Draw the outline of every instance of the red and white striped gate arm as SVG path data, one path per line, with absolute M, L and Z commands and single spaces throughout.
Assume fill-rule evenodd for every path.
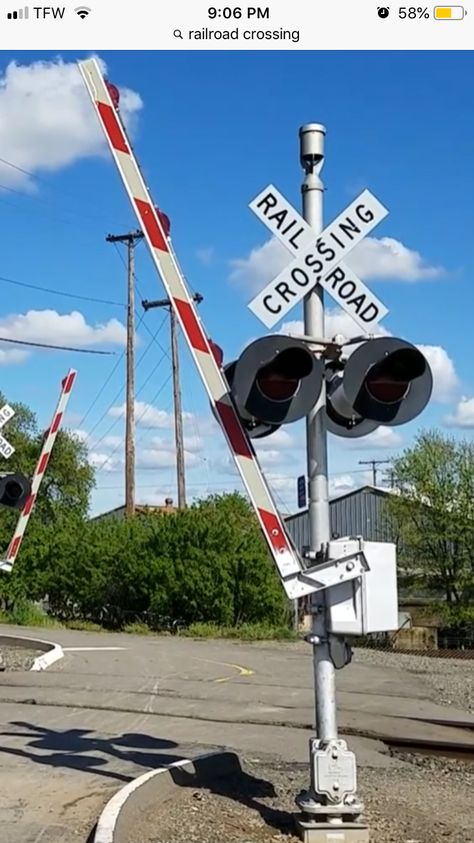
M 79 62 L 80 69 L 127 192 L 149 247 L 153 261 L 171 301 L 201 377 L 246 488 L 288 596 L 295 598 L 315 590 L 312 586 L 299 581 L 298 576 L 305 568 L 285 529 L 257 460 L 256 456 L 232 402 L 227 383 L 215 357 L 169 242 L 167 238 L 121 120 L 111 98 L 107 85 L 95 60 Z
M 37 497 L 41 482 L 45 474 L 58 431 L 61 425 L 65 411 L 75 380 L 77 372 L 71 369 L 62 381 L 62 388 L 57 406 L 54 413 L 51 424 L 45 436 L 43 445 L 37 465 L 32 479 L 31 492 L 19 517 L 14 534 L 9 546 L 5 559 L 0 561 L 0 571 L 11 572 L 19 551 L 22 540 Z

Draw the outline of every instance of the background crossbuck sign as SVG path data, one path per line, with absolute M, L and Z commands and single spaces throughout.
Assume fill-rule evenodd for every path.
M 16 450 L 3 435 L 0 435 L 0 456 L 6 459 L 10 458 Z M 0 430 L 15 414 L 15 412 L 11 406 L 7 404 L 0 409 Z
M 364 331 L 376 324 L 387 314 L 388 310 L 354 273 L 342 262 L 342 258 L 382 220 L 387 216 L 388 211 L 369 190 L 364 190 L 321 234 L 316 234 L 311 227 L 271 184 L 253 200 L 249 206 L 259 218 L 284 245 L 295 255 L 296 259 L 250 302 L 249 307 L 268 328 L 272 327 L 319 282 Z

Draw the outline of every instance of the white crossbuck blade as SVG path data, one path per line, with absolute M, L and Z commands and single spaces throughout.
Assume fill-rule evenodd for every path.
M 15 452 L 15 448 L 10 444 L 6 438 L 0 435 L 0 456 L 8 460 Z M 10 405 L 6 404 L 0 409 L 0 430 L 15 414 L 14 409 Z
M 319 235 L 271 184 L 266 188 L 248 205 L 258 217 L 296 258 L 249 303 L 248 307 L 269 329 L 284 317 L 319 282 L 365 332 L 376 325 L 389 311 L 341 259 L 374 228 L 389 212 L 369 190 L 365 190 Z

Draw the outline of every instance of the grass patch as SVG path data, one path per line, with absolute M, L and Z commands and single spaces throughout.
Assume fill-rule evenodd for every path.
M 216 624 L 208 623 L 195 623 L 181 631 L 181 635 L 189 637 L 200 638 L 213 638 L 234 639 L 250 641 L 265 640 L 297 640 L 301 637 L 294 631 L 286 626 L 275 626 L 264 623 L 260 623 L 252 624 L 248 623 L 233 627 L 231 626 L 220 626 Z
M 38 607 L 27 601 L 19 601 L 10 611 L 0 610 L 0 622 L 14 625 L 46 628 L 61 628 L 62 624 L 54 618 L 48 615 Z
M 122 631 L 126 633 L 142 635 L 148 635 L 152 633 L 152 630 L 145 623 L 139 622 L 134 622 L 128 624 L 124 626 Z
M 80 631 L 99 632 L 105 632 L 104 628 L 99 624 L 88 620 L 77 619 L 73 620 L 67 621 L 65 623 L 66 628 Z

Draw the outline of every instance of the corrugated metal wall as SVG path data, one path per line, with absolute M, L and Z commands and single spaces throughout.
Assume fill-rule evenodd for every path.
M 386 493 L 369 487 L 365 487 L 355 492 L 330 501 L 330 520 L 332 534 L 336 533 L 340 536 L 355 535 L 362 535 L 367 541 L 393 541 L 383 510 L 384 502 L 386 498 Z M 300 552 L 302 547 L 309 544 L 309 523 L 307 510 L 289 518 L 285 521 L 289 533 Z

